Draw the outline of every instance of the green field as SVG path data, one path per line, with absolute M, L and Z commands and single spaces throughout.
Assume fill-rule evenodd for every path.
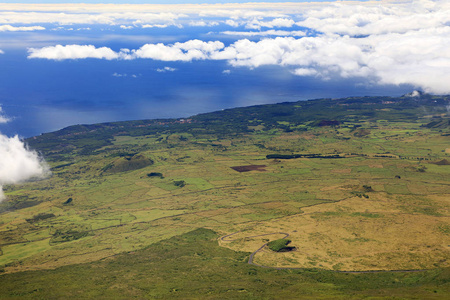
M 408 97 L 392 98 L 372 97 L 318 100 L 241 108 L 196 116 L 182 122 L 176 119 L 139 121 L 75 126 L 27 140 L 31 147 L 40 151 L 51 166 L 52 175 L 44 180 L 3 187 L 8 199 L 0 205 L 0 298 L 106 298 L 255 299 L 308 298 L 396 298 L 441 299 L 449 292 L 450 127 L 447 109 L 450 97 L 426 95 L 419 99 Z M 262 245 L 281 238 L 289 236 L 291 251 L 275 252 Z M 254 265 L 247 264 L 252 252 Z

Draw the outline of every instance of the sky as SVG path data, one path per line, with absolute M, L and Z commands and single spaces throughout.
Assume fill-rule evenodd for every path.
M 78 3 L 95 4 L 99 3 L 118 4 L 128 3 L 133 4 L 213 4 L 236 3 L 263 2 L 268 3 L 301 2 L 333 2 L 337 0 L 315 0 L 311 1 L 305 0 L 290 1 L 284 0 L 266 0 L 262 1 L 254 0 L 235 0 L 231 1 L 223 0 L 201 0 L 203 1 L 195 0 L 129 0 L 125 1 L 121 0 L 86 0 L 82 1 L 78 0 L 63 0 L 65 1 L 53 0 L 38 1 L 32 0 L 2 0 L 3 3 L 63 3 Z
M 72 125 L 126 120 L 181 117 L 233 107 L 321 98 L 333 98 L 355 96 L 398 96 L 416 90 L 437 94 L 450 94 L 450 2 L 440 0 L 338 1 L 299 1 L 284 3 L 236 1 L 137 1 L 68 1 L 4 1 L 0 2 L 0 132 L 2 136 L 30 137 Z

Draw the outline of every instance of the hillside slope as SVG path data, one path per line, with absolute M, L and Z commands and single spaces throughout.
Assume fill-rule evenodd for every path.
M 263 288 L 281 297 L 283 288 L 294 293 L 308 290 L 311 296 L 325 297 L 406 295 L 426 298 L 441 297 L 448 291 L 450 168 L 445 162 L 450 160 L 449 96 L 423 95 L 419 97 L 372 97 L 337 99 L 324 99 L 239 108 L 194 116 L 186 119 L 148 120 L 73 126 L 27 140 L 30 146 L 42 153 L 51 166 L 52 176 L 45 180 L 4 187 L 8 200 L 0 204 L 1 293 L 5 298 L 78 295 L 83 297 L 100 296 L 107 297 L 115 288 L 123 298 L 148 296 L 171 298 L 205 295 L 205 285 L 195 282 L 201 280 L 209 284 L 212 300 L 237 278 L 247 284 L 243 288 L 237 281 L 229 291 L 234 298 L 259 299 Z M 71 274 L 99 277 L 83 292 L 75 292 L 80 283 L 74 279 L 72 288 L 62 288 L 73 279 Z M 144 257 L 162 261 L 167 258 L 157 272 L 144 274 L 138 265 Z M 267 242 L 287 237 L 291 240 L 289 251 L 275 252 L 264 246 Z M 239 273 L 236 278 L 216 279 L 207 269 Z M 113 272 L 118 265 L 127 265 L 127 276 Z M 60 284 L 51 285 L 53 290 L 49 293 L 48 284 L 55 278 L 61 278 Z M 194 279 L 193 284 L 182 284 L 180 276 Z M 181 257 L 174 266 L 169 257 Z M 13 282 L 27 281 L 23 288 Z M 200 241 L 191 236 L 208 236 Z M 253 267 L 247 264 L 251 253 Z M 257 282 L 272 282 L 268 286 Z

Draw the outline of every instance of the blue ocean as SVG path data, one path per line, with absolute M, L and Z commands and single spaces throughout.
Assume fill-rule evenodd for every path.
M 255 68 L 232 66 L 225 60 L 162 61 L 150 59 L 122 60 L 105 60 L 93 58 L 65 60 L 28 59 L 28 48 L 62 44 L 83 44 L 109 48 L 118 52 L 121 48 L 136 49 L 147 43 L 163 43 L 167 44 L 192 40 L 213 41 L 219 40 L 227 46 L 235 42 L 237 38 L 218 34 L 223 31 L 229 30 L 229 26 L 220 25 L 214 27 L 214 34 L 204 27 L 180 28 L 134 28 L 126 31 L 95 24 L 87 30 L 80 29 L 38 32 L 0 32 L 1 48 L 4 52 L 0 57 L 0 102 L 3 112 L 12 121 L 0 125 L 2 134 L 29 137 L 56 130 L 72 125 L 128 120 L 184 117 L 228 108 L 320 98 L 333 98 L 370 95 L 397 96 L 410 92 L 414 87 L 407 85 L 386 85 L 372 84 L 363 78 L 318 78 L 314 76 L 295 76 L 289 69 L 275 65 L 262 66 Z M 259 38 L 245 37 L 256 42 Z

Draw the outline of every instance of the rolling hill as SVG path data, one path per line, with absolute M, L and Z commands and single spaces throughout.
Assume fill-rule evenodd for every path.
M 333 298 L 394 297 L 439 299 L 449 292 L 450 175 L 450 131 L 449 118 L 450 96 L 424 95 L 414 97 L 359 97 L 339 99 L 322 99 L 238 108 L 193 116 L 185 119 L 164 119 L 77 125 L 28 139 L 27 143 L 43 155 L 51 167 L 52 175 L 44 180 L 4 187 L 8 200 L 0 204 L 0 266 L 0 298 L 134 298 L 277 299 L 294 295 L 312 298 Z M 273 251 L 265 244 L 288 237 L 290 241 L 286 251 Z

